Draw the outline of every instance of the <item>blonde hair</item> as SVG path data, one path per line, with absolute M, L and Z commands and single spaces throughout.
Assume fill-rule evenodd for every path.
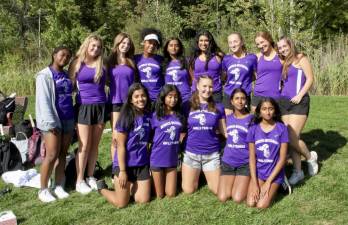
M 96 62 L 96 72 L 94 78 L 94 82 L 98 84 L 100 80 L 103 75 L 103 48 L 104 48 L 102 39 L 99 35 L 95 34 L 90 34 L 84 41 L 77 52 L 75 58 L 71 64 L 69 68 L 69 75 L 71 80 L 75 83 L 77 74 L 81 67 L 81 64 L 85 61 L 87 54 L 88 47 L 91 41 L 94 40 L 99 41 L 101 45 L 101 52 L 99 56 L 97 57 Z
M 297 57 L 300 53 L 298 52 L 294 43 L 291 39 L 285 36 L 282 36 L 279 41 L 283 40 L 288 44 L 290 48 L 290 52 L 288 56 L 284 57 L 284 56 L 280 54 L 280 58 L 283 60 L 284 60 L 283 68 L 282 69 L 282 73 L 283 79 L 286 79 L 288 71 L 288 70 L 290 66 L 297 58 Z M 303 53 L 300 54 L 302 55 L 301 57 L 305 56 L 305 54 Z

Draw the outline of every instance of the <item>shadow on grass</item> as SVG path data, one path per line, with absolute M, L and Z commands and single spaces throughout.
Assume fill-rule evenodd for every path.
M 301 139 L 305 142 L 307 146 L 310 151 L 316 151 L 318 155 L 319 173 L 322 165 L 321 161 L 322 162 L 330 158 L 334 154 L 336 153 L 338 149 L 346 145 L 347 141 L 346 137 L 342 136 L 339 132 L 330 130 L 325 132 L 321 129 L 315 129 L 308 132 L 301 134 Z M 308 176 L 307 162 L 304 159 L 302 162 L 302 167 L 306 175 L 307 174 L 306 178 L 294 187 L 302 187 L 312 177 Z M 286 173 L 289 177 L 292 170 L 292 165 L 286 167 Z
M 330 130 L 326 132 L 321 129 L 315 129 L 308 132 L 301 134 L 301 135 L 302 140 L 304 140 L 310 150 L 315 150 L 318 154 L 318 160 L 319 162 L 324 161 L 329 158 L 332 154 L 336 153 L 338 149 L 346 145 L 347 143 L 347 139 L 339 133 L 340 132 Z

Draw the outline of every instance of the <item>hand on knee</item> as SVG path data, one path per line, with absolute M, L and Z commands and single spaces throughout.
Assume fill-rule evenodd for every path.
M 256 207 L 256 202 L 255 201 L 251 199 L 247 199 L 246 205 L 249 207 Z

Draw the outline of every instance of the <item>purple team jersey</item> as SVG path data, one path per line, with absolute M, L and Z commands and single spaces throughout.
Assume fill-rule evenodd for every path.
M 252 54 L 248 54 L 242 58 L 237 58 L 233 55 L 227 55 L 223 58 L 222 65 L 223 70 L 226 72 L 227 78 L 226 83 L 224 87 L 224 91 L 229 97 L 233 90 L 237 88 L 241 88 L 245 90 L 248 95 L 250 95 L 252 88 L 252 79 L 254 71 L 256 71 L 257 63 L 257 59 L 256 55 Z
M 302 69 L 294 67 L 293 65 L 290 65 L 286 79 L 284 79 L 283 88 L 281 94 L 282 97 L 287 97 L 285 98 L 291 99 L 297 95 L 303 87 L 306 81 L 306 77 Z
M 247 136 L 247 143 L 255 143 L 257 173 L 258 178 L 265 181 L 271 174 L 279 160 L 280 154 L 280 150 L 281 144 L 289 142 L 288 135 L 288 130 L 286 126 L 282 123 L 277 122 L 273 130 L 267 133 L 262 130 L 259 123 L 250 127 L 249 132 Z M 280 184 L 283 182 L 284 178 L 284 167 L 272 182 Z
M 147 149 L 148 144 L 150 136 L 151 127 L 150 126 L 150 121 L 151 119 L 149 115 L 144 115 L 136 117 L 134 122 L 134 126 L 132 130 L 128 130 L 120 126 L 118 122 L 116 125 L 116 129 L 118 132 L 127 133 L 126 148 L 126 166 L 129 167 L 141 166 L 148 165 L 149 159 Z M 117 148 L 116 153 L 114 157 L 113 164 L 114 168 L 118 166 Z
M 188 122 L 188 133 L 186 146 L 186 150 L 191 153 L 205 155 L 214 153 L 219 151 L 221 146 L 218 135 L 216 133 L 219 127 L 219 120 L 225 118 L 224 107 L 220 104 L 216 104 L 217 112 L 212 112 L 208 111 L 208 104 L 201 104 L 200 110 L 192 111 L 189 113 Z
M 101 77 L 99 82 L 97 84 L 94 80 L 94 77 L 97 69 L 89 67 L 83 63 L 80 68 L 80 69 L 77 74 L 77 83 L 79 92 L 77 96 L 77 102 L 83 104 L 96 104 L 105 103 L 106 101 L 106 96 L 104 88 L 105 88 L 105 70 L 103 69 L 102 73 L 102 77 Z
M 263 55 L 261 55 L 257 65 L 257 73 L 254 90 L 254 94 L 255 96 L 266 97 L 271 97 L 277 99 L 280 97 L 280 85 L 282 74 L 282 65 L 278 56 L 276 54 L 275 57 L 271 60 L 265 60 Z
M 72 94 L 72 83 L 67 74 L 65 71 L 59 72 L 60 71 L 55 71 L 53 68 L 49 67 L 53 75 L 53 79 L 55 83 L 56 106 L 56 108 L 58 115 L 61 120 L 72 120 L 74 117 L 73 105 Z
M 248 115 L 243 118 L 236 118 L 233 114 L 226 116 L 227 136 L 226 145 L 224 149 L 223 158 L 222 156 L 222 161 L 229 165 L 233 167 L 239 167 L 249 163 L 249 151 L 248 144 L 246 140 L 247 135 L 248 131 L 253 115 Z
M 176 167 L 178 162 L 179 142 L 180 135 L 183 126 L 179 118 L 175 114 L 171 115 L 167 115 L 159 120 L 154 112 L 151 122 L 152 129 L 154 130 L 154 135 L 150 159 L 150 167 Z
M 129 88 L 134 81 L 134 69 L 127 65 L 116 65 L 115 67 L 111 68 L 109 72 L 110 76 L 110 96 L 112 103 L 113 104 L 124 103 L 126 100 Z
M 165 83 L 167 84 L 176 85 L 178 88 L 181 94 L 184 103 L 190 99 L 191 95 L 191 89 L 189 83 L 189 74 L 187 70 L 188 69 L 181 69 L 181 65 L 180 61 L 176 60 L 172 60 L 168 65 L 166 69 L 165 79 Z
M 146 87 L 149 93 L 150 99 L 153 101 L 155 101 L 161 89 L 164 84 L 164 80 L 161 69 L 161 64 L 163 60 L 162 56 L 157 55 L 151 56 L 153 57 L 145 58 L 142 54 L 134 55 L 134 59 L 138 69 L 141 83 Z
M 218 92 L 222 91 L 221 75 L 222 69 L 221 63 L 219 63 L 216 56 L 214 56 L 209 60 L 208 65 L 208 69 L 206 70 L 205 68 L 206 62 L 199 59 L 199 57 L 196 58 L 194 64 L 195 62 L 194 71 L 194 79 L 192 83 L 192 91 L 196 90 L 197 81 L 199 76 L 204 75 L 209 75 L 213 80 L 213 92 Z

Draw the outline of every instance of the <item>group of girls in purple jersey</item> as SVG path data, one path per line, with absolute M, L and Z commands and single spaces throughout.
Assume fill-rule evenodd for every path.
M 302 53 L 297 52 L 292 41 L 285 37 L 280 39 L 276 47 L 269 32 L 258 32 L 255 41 L 261 53 L 255 54 L 248 53 L 242 35 L 234 32 L 227 37 L 230 54 L 225 55 L 219 48 L 210 32 L 201 30 L 196 36 L 191 57 L 185 58 L 182 41 L 177 38 L 169 38 L 164 45 L 163 56 L 157 55 L 157 51 L 162 45 L 162 35 L 157 29 L 142 29 L 141 36 L 143 49 L 141 54 L 134 55 L 135 49 L 131 37 L 123 32 L 116 36 L 110 56 L 103 62 L 103 41 L 98 35 L 91 35 L 86 38 L 70 64 L 68 73 L 63 69 L 69 62 L 72 53 L 66 48 L 58 48 L 53 54 L 50 66 L 38 74 L 36 104 L 38 127 L 43 131 L 48 155 L 41 167 L 41 188 L 38 198 L 45 203 L 69 196 L 63 187 L 62 166 L 71 138 L 75 120 L 79 144 L 76 160 L 77 179 L 75 191 L 85 194 L 97 189 L 109 202 L 118 207 L 126 207 L 132 195 L 137 203 L 150 202 L 152 178 L 156 197 L 174 197 L 177 191 L 177 164 L 182 160 L 182 192 L 189 194 L 197 191 L 201 170 L 204 174 L 209 188 L 223 202 L 231 198 L 236 202 L 246 201 L 248 206 L 265 208 L 269 206 L 278 188 L 284 181 L 284 167 L 286 160 L 288 142 L 294 166 L 294 170 L 289 180 L 293 185 L 305 178 L 301 166 L 301 155 L 307 159 L 309 175 L 315 175 L 318 171 L 317 156 L 315 152 L 310 152 L 300 137 L 309 112 L 309 98 L 308 93 L 313 81 L 313 74 L 307 57 Z M 112 105 L 111 116 L 112 135 L 111 154 L 115 191 L 108 190 L 104 180 L 97 181 L 93 176 L 98 153 L 98 147 L 106 119 L 107 101 L 105 84 L 109 85 L 109 101 Z M 56 182 L 53 196 L 48 187 L 48 179 L 55 166 Z M 72 91 L 76 89 L 76 108 L 72 107 Z M 226 145 L 220 157 L 222 139 L 226 139 Z M 42 112 L 53 116 L 38 116 Z M 67 80 L 62 86 L 60 79 Z M 183 149 L 183 158 L 178 157 Z M 254 90 L 251 85 L 255 79 Z M 45 98 L 38 94 L 45 93 Z

